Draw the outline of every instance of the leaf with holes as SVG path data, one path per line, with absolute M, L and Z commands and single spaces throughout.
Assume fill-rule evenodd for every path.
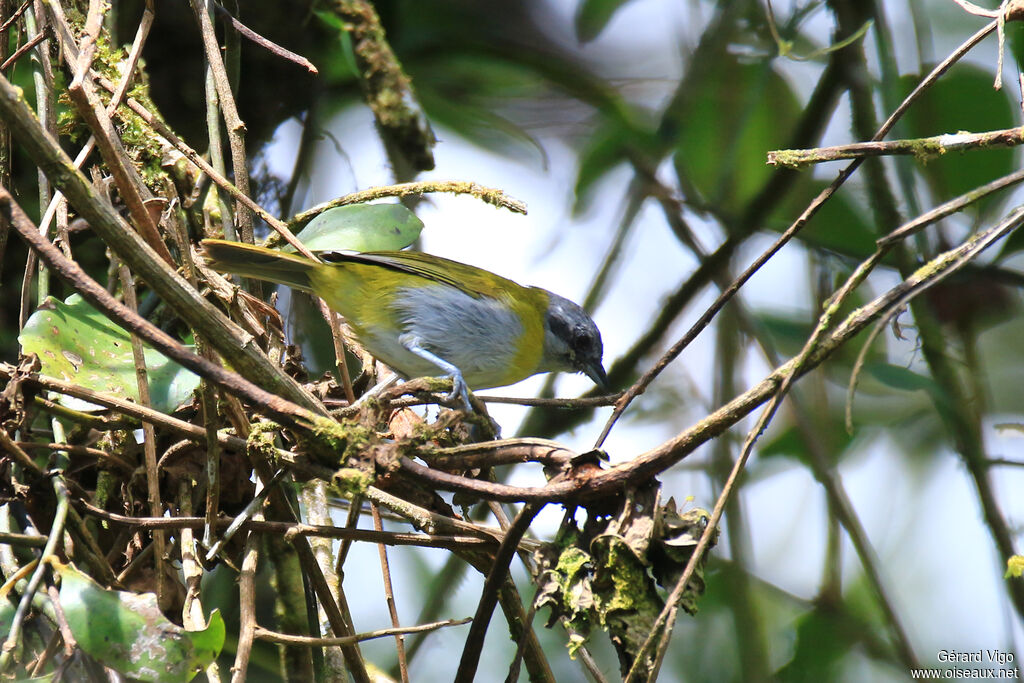
M 73 294 L 64 303 L 51 297 L 29 319 L 19 338 L 24 354 L 35 353 L 40 358 L 43 373 L 91 389 L 138 401 L 138 388 L 130 337 L 126 332 L 93 307 L 78 294 Z M 189 398 L 200 382 L 197 376 L 153 349 L 147 347 L 144 351 L 149 381 L 152 408 L 169 413 Z
M 61 578 L 60 603 L 72 633 L 79 647 L 104 665 L 130 678 L 146 681 L 188 681 L 204 669 L 219 655 L 225 641 L 225 627 L 223 619 L 217 610 L 211 614 L 207 628 L 201 631 L 187 631 L 167 620 L 159 610 L 155 593 L 138 594 L 105 589 L 72 566 L 57 563 L 55 569 Z

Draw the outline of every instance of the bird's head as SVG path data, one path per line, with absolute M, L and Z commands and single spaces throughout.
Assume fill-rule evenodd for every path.
M 579 372 L 587 375 L 603 390 L 608 390 L 607 377 L 602 364 L 603 346 L 600 332 L 591 317 L 577 304 L 553 293 L 549 293 L 549 302 L 545 318 L 544 369 L 549 371 L 553 370 Z

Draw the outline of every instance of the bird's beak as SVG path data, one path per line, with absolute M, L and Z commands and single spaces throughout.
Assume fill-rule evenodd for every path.
M 586 363 L 580 370 L 585 374 L 604 392 L 609 392 L 610 390 L 606 373 L 600 361 Z

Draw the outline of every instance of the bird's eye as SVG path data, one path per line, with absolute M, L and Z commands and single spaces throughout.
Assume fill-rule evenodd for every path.
M 593 345 L 593 339 L 589 331 L 583 328 L 578 328 L 574 330 L 573 339 L 573 343 L 575 348 L 582 350 L 590 349 Z

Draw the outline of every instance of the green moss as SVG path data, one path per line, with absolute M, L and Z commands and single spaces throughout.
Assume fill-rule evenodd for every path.
M 268 462 L 272 463 L 276 462 L 276 437 L 281 428 L 277 423 L 266 421 L 268 422 L 258 422 L 250 424 L 250 431 L 247 441 L 247 450 L 251 453 Z
M 440 377 L 427 377 L 419 379 L 426 385 L 428 391 L 436 393 L 446 393 L 451 391 L 452 387 L 452 383 L 450 378 Z
M 606 618 L 610 613 L 619 610 L 632 611 L 646 609 L 657 603 L 649 592 L 651 582 L 644 567 L 624 543 L 613 543 L 609 545 L 603 568 L 612 582 L 611 590 L 600 593 L 602 617 Z
M 804 152 L 803 150 L 778 150 L 772 153 L 772 163 L 777 166 L 797 170 L 801 169 L 806 163 Z
M 367 473 L 359 469 L 353 468 L 341 468 L 335 472 L 331 482 L 332 488 L 343 497 L 350 500 L 365 493 L 368 487 L 374 483 L 373 477 Z
M 571 581 L 592 562 L 592 557 L 587 553 L 576 547 L 568 547 L 560 556 L 556 567 L 556 571 Z
M 946 149 L 939 140 L 932 138 L 925 138 L 913 142 L 912 150 L 913 155 L 918 162 L 925 163 L 946 153 Z
M 143 181 L 150 189 L 159 194 L 168 175 L 161 165 L 165 142 L 144 120 L 123 104 L 115 112 L 113 120 L 118 131 L 124 148 Z M 113 83 L 120 83 L 127 66 L 128 51 L 124 48 L 111 46 L 108 34 L 104 32 L 97 38 L 95 54 L 92 65 L 93 70 Z M 80 144 L 91 132 L 71 105 L 63 79 L 58 79 L 53 86 L 57 95 L 58 111 L 57 120 L 59 133 Z M 143 62 L 139 60 L 128 95 L 151 112 L 157 111 L 149 95 L 148 81 Z M 76 12 L 68 12 L 69 21 L 76 36 L 81 34 L 85 18 Z M 113 96 L 103 88 L 97 86 L 96 93 L 104 107 L 108 107 Z
M 647 568 L 633 552 L 626 543 L 616 538 L 607 544 L 597 573 L 601 580 L 601 590 L 596 587 L 599 579 L 595 579 L 595 602 L 600 621 L 611 637 L 619 657 L 623 673 L 629 668 L 652 630 L 663 605 L 662 601 L 653 582 L 647 572 Z
M 314 421 L 312 433 L 300 437 L 309 455 L 319 462 L 333 467 L 358 462 L 376 438 L 374 431 L 366 426 L 356 423 L 343 423 L 327 418 L 318 418 Z

